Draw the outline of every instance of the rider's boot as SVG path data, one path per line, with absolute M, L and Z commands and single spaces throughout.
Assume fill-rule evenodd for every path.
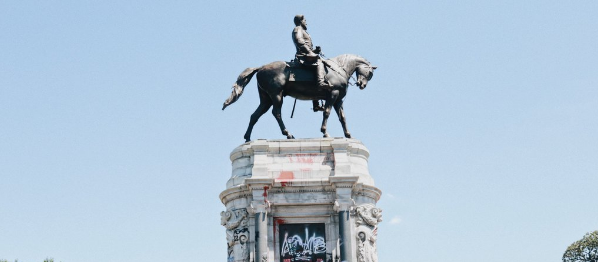
M 324 65 L 321 61 L 317 63 L 317 68 L 316 72 L 318 87 L 329 90 L 333 89 L 332 88 L 332 87 L 325 79 L 326 72 L 325 71 L 325 67 Z
M 312 100 L 312 102 L 313 108 L 312 108 L 314 112 L 323 111 L 324 111 L 324 108 L 319 104 L 319 100 Z

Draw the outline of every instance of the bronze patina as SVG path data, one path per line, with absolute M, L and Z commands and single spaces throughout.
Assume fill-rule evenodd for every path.
M 314 100 L 314 110 L 318 100 L 324 100 L 323 117 L 321 128 L 324 137 L 328 137 L 326 125 L 332 108 L 336 111 L 343 129 L 345 137 L 350 138 L 351 134 L 347 129 L 345 115 L 343 109 L 343 99 L 347 92 L 349 81 L 353 74 L 357 75 L 356 84 L 360 89 L 364 89 L 373 76 L 376 67 L 371 65 L 367 60 L 359 56 L 350 54 L 340 55 L 331 59 L 321 59 L 318 54 L 322 50 L 318 47 L 312 49 L 311 37 L 305 30 L 307 25 L 303 16 L 299 15 L 294 18 L 296 26 L 293 32 L 293 40 L 297 49 L 296 59 L 290 62 L 279 61 L 270 63 L 257 68 L 247 68 L 239 76 L 228 99 L 223 104 L 223 110 L 228 106 L 237 101 L 242 94 L 245 87 L 256 74 L 260 104 L 251 116 L 248 128 L 244 136 L 246 141 L 250 141 L 252 130 L 258 119 L 272 107 L 272 113 L 276 119 L 283 135 L 290 139 L 295 138 L 286 128 L 282 119 L 281 112 L 283 97 L 290 96 L 300 100 Z
M 295 27 L 292 33 L 292 39 L 296 49 L 295 60 L 303 65 L 316 69 L 316 77 L 319 88 L 331 88 L 331 86 L 325 79 L 325 67 L 320 58 L 321 50 L 321 46 L 316 46 L 314 50 L 311 37 L 307 31 L 307 21 L 303 15 L 296 15 L 294 18 Z M 320 105 L 318 100 L 312 100 L 313 110 L 315 112 L 324 110 L 324 108 Z
M 331 88 L 331 85 L 325 81 L 325 68 L 320 58 L 321 49 L 318 45 L 314 50 L 311 38 L 307 31 L 307 22 L 303 15 L 298 15 L 294 17 L 294 22 L 296 26 L 293 30 L 292 35 L 292 40 L 295 45 L 296 49 L 296 54 L 295 56 L 297 61 L 306 66 L 316 67 L 316 75 L 318 86 L 321 88 Z

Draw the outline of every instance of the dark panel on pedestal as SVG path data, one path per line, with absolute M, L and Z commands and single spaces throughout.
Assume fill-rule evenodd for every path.
M 310 223 L 308 224 L 279 224 L 279 241 L 280 253 L 280 262 L 322 262 L 326 261 L 326 248 L 325 223 Z

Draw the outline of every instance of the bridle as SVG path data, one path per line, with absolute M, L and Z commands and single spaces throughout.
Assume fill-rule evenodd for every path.
M 348 84 L 352 86 L 356 86 L 356 83 L 359 81 L 352 75 L 354 74 L 349 75 L 349 74 L 344 68 L 344 66 L 339 65 L 336 61 L 332 59 L 328 59 L 323 53 L 318 54 L 323 58 L 336 64 L 342 71 L 343 69 L 344 74 L 354 81 L 353 83 L 352 83 L 348 81 Z M 370 74 L 367 78 L 369 82 L 373 76 L 373 70 L 377 68 L 376 67 L 369 65 L 363 67 L 370 68 L 371 68 Z M 338 73 L 341 73 L 334 69 L 335 68 L 330 67 L 330 69 Z

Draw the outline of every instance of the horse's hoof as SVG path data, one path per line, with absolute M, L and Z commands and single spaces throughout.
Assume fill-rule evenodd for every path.
M 296 138 L 292 135 L 288 135 L 287 138 L 288 139 L 294 139 Z
M 347 138 L 351 138 L 351 134 L 347 132 L 346 134 L 345 132 L 345 137 Z
M 327 134 L 326 132 L 323 136 L 324 138 L 328 138 L 329 136 L 328 132 Z

